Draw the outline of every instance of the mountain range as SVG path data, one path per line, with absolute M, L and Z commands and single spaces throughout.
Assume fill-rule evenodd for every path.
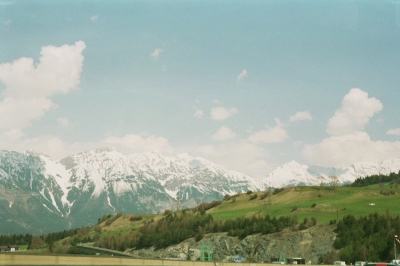
M 220 200 L 227 194 L 231 195 L 248 191 L 259 191 L 281 187 L 301 185 L 330 185 L 332 175 L 337 177 L 336 182 L 340 184 L 352 183 L 356 178 L 379 174 L 387 174 L 400 172 L 400 160 L 396 159 L 373 163 L 357 163 L 347 168 L 340 169 L 301 165 L 294 161 L 285 164 L 272 171 L 263 179 L 256 179 L 239 172 L 225 169 L 203 158 L 182 154 L 166 157 L 155 151 L 137 154 L 124 155 L 109 147 L 81 153 L 67 157 L 59 161 L 53 161 L 48 156 L 32 151 L 22 153 L 0 150 L 0 234 L 19 233 L 39 234 L 94 224 L 104 215 L 120 212 L 125 213 L 159 213 L 167 209 L 173 210 L 194 207 L 200 203 Z

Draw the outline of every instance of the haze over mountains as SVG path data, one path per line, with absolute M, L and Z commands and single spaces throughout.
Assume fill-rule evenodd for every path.
M 184 154 L 166 157 L 155 151 L 138 154 L 124 155 L 112 148 L 103 148 L 98 150 L 83 152 L 55 162 L 45 155 L 29 151 L 22 153 L 0 150 L 0 209 L 2 214 L 0 218 L 0 234 L 19 233 L 43 233 L 95 224 L 100 216 L 117 212 L 128 213 L 159 213 L 166 209 L 177 209 L 194 207 L 200 203 L 221 200 L 224 195 L 245 192 L 249 190 L 259 191 L 280 187 L 299 185 L 312 185 L 329 184 L 330 180 L 329 176 L 337 175 L 339 183 L 343 184 L 353 182 L 356 178 L 379 174 L 388 174 L 400 171 L 400 160 L 396 159 L 384 161 L 380 163 L 356 163 L 349 168 L 341 169 L 305 166 L 293 161 L 276 168 L 263 179 L 259 180 L 238 172 L 225 169 L 205 159 Z

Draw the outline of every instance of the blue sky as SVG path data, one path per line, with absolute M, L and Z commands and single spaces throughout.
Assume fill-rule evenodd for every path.
M 47 154 L 54 159 L 105 146 L 113 146 L 122 153 L 126 154 L 156 150 L 165 156 L 186 152 L 193 156 L 201 156 L 228 169 L 240 171 L 255 177 L 262 177 L 279 165 L 294 160 L 303 164 L 342 168 L 361 161 L 378 162 L 385 159 L 400 158 L 400 120 L 399 116 L 400 84 L 400 1 L 316 1 L 287 1 L 283 0 L 255 1 L 24 1 L 0 0 L 0 149 L 20 151 L 31 149 Z

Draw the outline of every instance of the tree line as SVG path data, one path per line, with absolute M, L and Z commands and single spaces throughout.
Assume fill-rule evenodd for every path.
M 362 216 L 357 218 L 352 215 L 347 215 L 337 223 L 337 236 L 334 242 L 334 248 L 340 250 L 338 254 L 341 260 L 348 262 L 363 261 L 391 261 L 394 257 L 394 235 L 400 232 L 400 216 L 398 215 L 393 217 L 389 215 L 389 211 L 388 210 L 384 216 L 377 213 L 371 214 L 367 216 Z
M 262 234 L 268 234 L 281 231 L 286 228 L 291 228 L 295 230 L 305 229 L 316 224 L 316 218 L 306 219 L 299 223 L 296 216 L 282 216 L 278 218 L 267 215 L 263 217 L 253 216 L 251 218 L 241 217 L 216 222 L 210 214 L 206 214 L 204 208 L 195 208 L 191 210 L 184 210 L 179 213 L 165 212 L 163 218 L 156 221 L 153 220 L 144 224 L 137 232 L 132 232 L 126 235 L 102 237 L 95 246 L 123 251 L 129 248 L 134 248 L 138 249 L 154 247 L 158 249 L 167 247 L 171 245 L 177 244 L 188 238 L 194 237 L 196 241 L 200 241 L 206 233 L 216 233 L 227 232 L 229 236 L 233 236 L 242 239 L 249 235 L 261 233 Z
M 400 182 L 400 171 L 396 174 L 397 173 L 392 173 L 388 175 L 373 175 L 362 178 L 361 177 L 356 179 L 350 186 L 353 187 L 362 187 L 371 185 L 376 184 L 385 183 L 389 183 L 394 186 L 397 187 Z

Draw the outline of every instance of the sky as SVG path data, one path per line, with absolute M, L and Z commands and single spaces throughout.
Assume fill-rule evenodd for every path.
M 55 160 L 84 151 L 111 146 L 124 154 L 140 153 L 155 150 L 166 156 L 182 153 L 205 158 L 229 170 L 235 170 L 257 178 L 265 177 L 274 168 L 293 160 L 303 164 L 330 167 L 346 167 L 358 162 L 377 162 L 400 157 L 400 0 L 394 0 L 312 0 L 249 0 L 201 0 L 65 1 L 30 1 L 0 0 L 0 149 L 23 152 L 29 149 L 46 154 Z

